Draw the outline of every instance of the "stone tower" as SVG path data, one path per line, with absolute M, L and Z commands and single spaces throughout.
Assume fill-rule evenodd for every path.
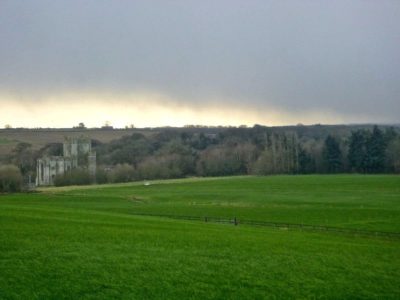
M 87 169 L 90 175 L 95 179 L 96 171 L 96 153 L 92 151 L 91 144 L 91 139 L 82 137 L 76 138 L 67 138 L 66 136 L 63 146 L 63 156 L 57 156 L 45 157 L 37 160 L 37 169 L 36 184 L 37 186 L 44 185 L 53 185 L 55 176 L 62 174 L 72 169 L 79 168 Z

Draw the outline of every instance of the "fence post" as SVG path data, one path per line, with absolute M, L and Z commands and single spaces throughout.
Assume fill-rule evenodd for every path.
M 208 220 L 206 216 L 205 218 L 205 222 L 208 222 Z
M 237 219 L 238 218 L 234 217 L 234 225 L 237 226 L 238 224 Z

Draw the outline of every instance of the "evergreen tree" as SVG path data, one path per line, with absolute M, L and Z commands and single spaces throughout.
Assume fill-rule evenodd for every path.
M 301 147 L 299 149 L 298 159 L 299 167 L 299 173 L 304 174 L 314 173 L 315 171 L 315 161 L 311 155 L 311 154 Z
M 386 141 L 383 132 L 376 126 L 374 126 L 372 133 L 369 137 L 367 141 L 366 147 L 367 153 L 367 171 L 371 173 L 380 173 L 384 171 L 386 158 Z
M 366 172 L 367 156 L 367 152 L 366 145 L 368 137 L 368 133 L 362 130 L 358 130 L 352 132 L 350 139 L 349 146 L 348 159 L 350 170 L 363 173 Z
M 389 142 L 387 146 L 386 153 L 386 163 L 387 165 L 385 169 L 389 172 L 392 173 L 400 173 L 400 137 L 396 137 Z
M 330 135 L 327 135 L 329 136 L 325 139 L 323 151 L 323 157 L 325 168 L 328 173 L 337 173 L 341 171 L 342 171 L 342 155 L 339 143 L 335 138 Z

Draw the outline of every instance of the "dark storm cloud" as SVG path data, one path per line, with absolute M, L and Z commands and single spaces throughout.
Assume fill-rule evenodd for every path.
M 291 112 L 316 111 L 330 111 L 340 114 L 371 116 L 371 121 L 399 121 L 400 107 L 400 1 L 121 1 L 76 1 L 66 0 L 30 1 L 0 0 L 0 90 L 31 95 L 32 102 L 43 93 L 60 91 L 89 90 L 115 92 L 147 90 L 165 94 L 187 104 L 207 103 L 211 99 L 234 106 L 246 102 L 249 106 L 262 109 L 273 107 Z

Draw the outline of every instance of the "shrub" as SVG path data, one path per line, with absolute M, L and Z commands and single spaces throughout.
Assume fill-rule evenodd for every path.
M 118 164 L 110 171 L 108 179 L 109 182 L 115 182 L 113 183 L 120 182 L 126 182 L 133 181 L 135 177 L 135 171 L 134 167 L 128 164 Z
M 2 165 L 4 166 L 0 166 L 0 192 L 16 192 L 21 190 L 23 181 L 22 176 L 20 171 L 17 166 L 11 165 Z
M 178 178 L 183 177 L 184 173 L 184 168 L 186 168 L 186 165 L 191 163 L 182 159 L 182 156 L 178 155 L 170 154 L 171 155 L 157 156 L 149 157 L 139 164 L 137 172 L 138 179 L 161 179 Z
M 234 150 L 221 147 L 216 147 L 205 150 L 201 153 L 197 162 L 197 173 L 201 176 L 223 176 L 230 175 L 239 174 L 243 173 L 243 163 L 240 158 L 240 157 Z
M 78 185 L 84 185 L 91 184 L 92 182 L 92 178 L 87 170 L 83 169 L 74 169 L 72 170 L 67 172 L 63 174 L 57 175 L 54 179 L 54 185 L 57 186 Z
M 108 175 L 104 168 L 105 167 L 97 167 L 96 174 L 96 183 L 99 184 L 103 184 L 108 182 Z

